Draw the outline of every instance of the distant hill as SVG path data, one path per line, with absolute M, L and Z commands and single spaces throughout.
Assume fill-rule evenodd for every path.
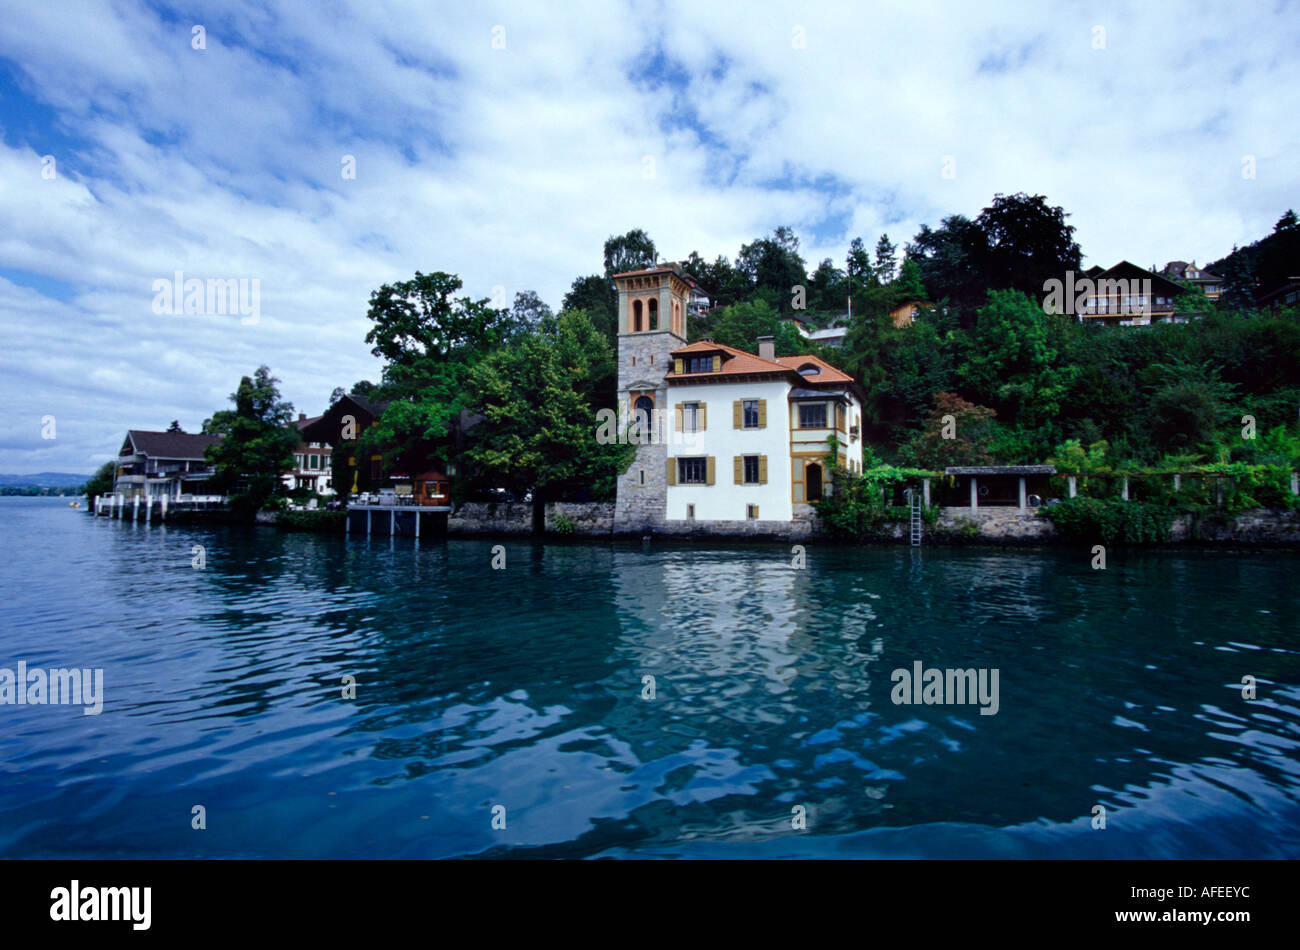
M 0 473 L 0 487 L 16 487 L 59 488 L 73 489 L 80 487 L 90 480 L 91 475 L 57 472 L 45 472 L 25 475 Z

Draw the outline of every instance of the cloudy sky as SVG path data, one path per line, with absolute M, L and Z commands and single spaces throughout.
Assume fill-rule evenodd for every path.
M 705 3 L 286 3 L 270 13 L 257 4 L 8 1 L 0 21 L 0 365 L 0 472 L 89 471 L 116 452 L 126 428 L 198 427 L 258 364 L 269 364 L 295 408 L 318 415 L 334 386 L 379 376 L 364 340 L 369 291 L 420 270 L 456 272 L 474 297 L 534 290 L 555 307 L 575 276 L 599 271 L 606 236 L 645 227 L 665 258 L 725 254 L 785 223 L 797 229 L 809 267 L 827 255 L 841 263 L 850 238 L 888 233 L 899 244 L 951 212 L 975 216 L 996 192 L 1042 193 L 1069 212 L 1087 263 L 1211 260 L 1266 233 L 1286 208 L 1299 205 L 1300 5 L 1294 2 L 1168 3 Z M 156 312 L 155 281 L 185 278 L 259 281 L 257 322 L 231 313 Z

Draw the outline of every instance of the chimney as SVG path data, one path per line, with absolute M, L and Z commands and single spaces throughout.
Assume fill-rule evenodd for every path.
M 305 421 L 307 417 L 304 412 L 300 412 L 298 416 L 298 421 Z
M 771 361 L 775 361 L 775 356 L 774 337 L 770 335 L 758 337 L 758 356 L 763 359 Z

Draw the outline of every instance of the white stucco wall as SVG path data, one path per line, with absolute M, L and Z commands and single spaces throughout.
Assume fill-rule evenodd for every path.
M 713 456 L 715 460 L 715 483 L 711 485 L 668 485 L 666 519 L 682 520 L 687 518 L 687 504 L 695 505 L 695 520 L 746 520 L 746 505 L 758 504 L 760 521 L 792 519 L 789 413 L 788 404 L 789 383 L 782 380 L 672 386 L 668 387 L 668 457 Z M 733 405 L 736 400 L 759 399 L 767 400 L 766 427 L 757 429 L 735 429 L 733 423 Z M 734 480 L 734 456 L 761 455 L 767 456 L 767 484 L 735 485 Z M 706 405 L 707 429 L 692 435 L 673 432 L 677 404 L 695 402 Z

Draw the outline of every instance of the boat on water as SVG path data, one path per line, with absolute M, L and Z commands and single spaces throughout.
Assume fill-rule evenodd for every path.
M 79 501 L 73 501 L 69 502 L 69 507 L 75 509 L 81 507 Z

